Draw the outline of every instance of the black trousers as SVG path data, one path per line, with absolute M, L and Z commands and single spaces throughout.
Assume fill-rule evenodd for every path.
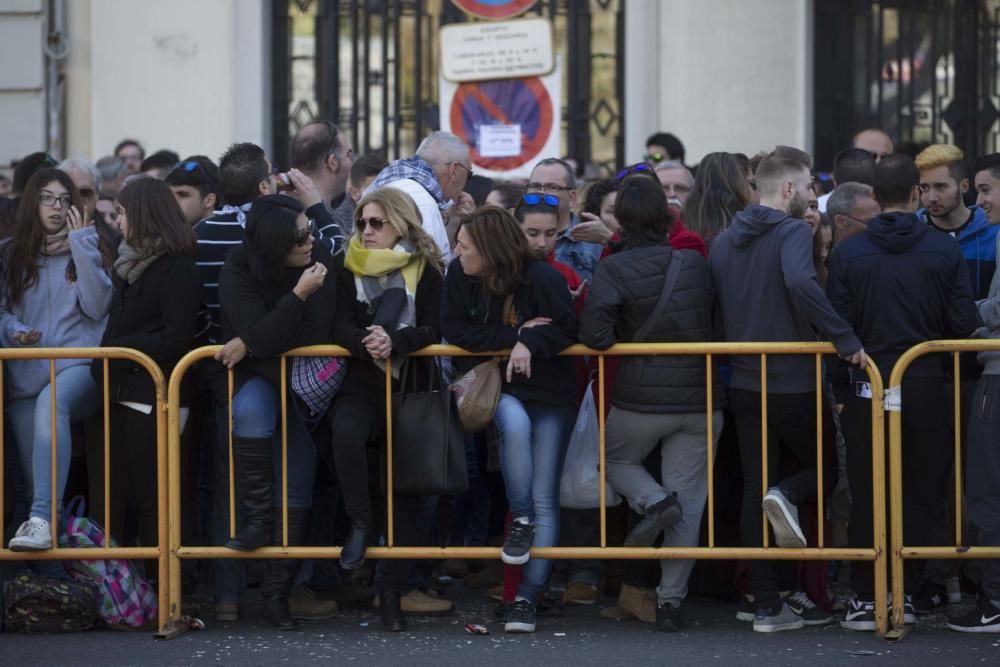
M 903 381 L 902 389 L 902 472 L 903 532 L 904 544 L 916 546 L 934 546 L 941 530 L 933 524 L 945 503 L 953 453 L 945 378 L 912 377 Z M 873 543 L 873 493 L 871 433 L 871 399 L 858 395 L 860 388 L 855 379 L 844 405 L 841 421 L 846 443 L 848 477 L 853 501 L 848 530 L 848 542 L 850 547 L 870 547 Z M 873 564 L 868 561 L 858 561 L 852 564 L 852 588 L 862 600 L 872 600 L 874 596 Z M 905 592 L 913 593 L 921 581 L 924 564 L 920 561 L 906 560 L 904 567 Z M 887 505 L 887 540 L 892 531 Z M 889 497 L 888 465 L 885 482 L 887 504 Z M 888 430 L 886 436 L 886 460 L 888 464 Z
M 768 486 L 779 488 L 791 503 L 799 507 L 816 499 L 817 485 L 816 440 L 816 396 L 815 392 L 796 394 L 768 394 Z M 743 490 L 740 526 L 742 544 L 746 547 L 759 547 L 763 545 L 762 480 L 762 406 L 761 393 L 729 388 L 729 402 L 737 426 L 743 479 Z M 773 608 L 779 601 L 778 591 L 787 589 L 793 580 L 794 563 L 790 561 L 776 565 L 773 561 L 747 560 L 746 565 L 748 588 L 759 608 Z M 836 464 L 832 418 L 824 409 L 824 494 L 832 491 L 836 476 Z M 768 543 L 774 545 L 773 535 Z
M 384 403 L 354 394 L 342 394 L 336 398 L 330 416 L 333 459 L 338 485 L 343 498 L 345 510 L 352 521 L 371 524 L 371 505 L 369 493 L 368 444 L 383 437 L 385 429 L 385 414 Z

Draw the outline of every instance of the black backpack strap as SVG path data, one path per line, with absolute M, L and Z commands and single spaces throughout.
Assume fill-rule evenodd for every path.
M 657 302 L 650 315 L 633 337 L 633 342 L 644 342 L 650 331 L 665 309 L 666 305 L 676 286 L 684 259 L 683 253 L 672 249 L 671 258 L 665 276 L 663 288 Z

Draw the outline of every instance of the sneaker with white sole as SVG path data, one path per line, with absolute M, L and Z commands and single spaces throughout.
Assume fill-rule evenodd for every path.
M 788 499 L 779 488 L 773 486 L 763 498 L 762 507 L 774 531 L 777 545 L 782 548 L 804 548 L 807 543 L 799 525 L 797 508 Z
M 780 602 L 774 609 L 758 609 L 753 622 L 753 631 L 764 633 L 772 633 L 787 630 L 801 629 L 804 625 L 803 619 L 793 611 L 784 602 Z
M 530 559 L 530 551 L 534 538 L 534 526 L 515 519 L 511 524 L 501 551 L 501 560 L 508 565 L 522 565 Z
M 529 600 L 521 599 L 517 599 L 508 605 L 507 610 L 507 616 L 504 629 L 506 633 L 531 633 L 535 632 L 536 626 L 536 611 L 535 604 Z
M 52 547 L 50 523 L 44 519 L 37 517 L 31 517 L 18 528 L 15 535 L 9 543 L 10 550 L 15 552 L 48 550 Z
M 786 594 L 783 598 L 786 605 L 794 612 L 803 619 L 804 625 L 809 626 L 820 626 L 829 624 L 834 621 L 834 615 L 822 609 L 811 600 L 805 591 L 800 589 Z
M 875 612 L 875 605 L 873 601 L 865 601 L 857 599 L 848 601 L 843 618 L 840 623 L 840 626 L 845 629 L 857 631 L 875 631 L 876 627 Z
M 958 632 L 973 633 L 1000 633 L 1000 609 L 987 597 L 980 594 L 980 598 L 976 606 L 966 612 L 948 617 L 947 627 Z
M 736 619 L 743 622 L 753 622 L 755 618 L 757 609 L 754 596 L 750 594 L 744 594 L 740 597 L 736 614 Z

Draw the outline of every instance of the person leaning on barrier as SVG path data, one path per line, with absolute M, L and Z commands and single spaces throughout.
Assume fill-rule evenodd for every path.
M 817 281 L 812 259 L 812 232 L 802 218 L 813 192 L 808 154 L 784 147 L 761 160 L 755 176 L 761 202 L 736 214 L 730 227 L 713 242 L 709 263 L 724 339 L 732 342 L 816 340 L 816 330 L 832 341 L 840 355 L 861 366 L 867 362 L 864 349 L 848 323 L 834 310 Z M 768 448 L 769 490 L 762 500 L 762 417 L 761 356 L 735 355 L 729 358 L 733 372 L 728 399 L 737 426 L 744 482 L 741 515 L 741 534 L 744 547 L 762 547 L 761 510 L 765 511 L 779 547 L 804 548 L 807 542 L 799 524 L 797 506 L 814 499 L 817 491 L 816 411 L 805 407 L 816 405 L 815 358 L 798 355 L 771 355 L 767 359 L 768 426 L 776 436 Z M 819 610 L 800 589 L 781 599 L 776 568 L 790 579 L 793 565 L 751 559 L 747 564 L 748 584 L 756 608 L 754 631 L 769 632 L 801 628 L 805 624 L 831 623 L 834 617 Z M 792 475 L 778 477 L 778 458 L 794 462 Z M 832 424 L 824 424 L 823 434 L 833 433 Z M 825 465 L 827 479 L 836 465 Z M 832 456 L 832 446 L 823 450 Z
M 965 499 L 969 520 L 978 533 L 977 545 L 995 548 L 1000 545 L 1000 428 L 1000 352 L 981 352 L 978 360 L 985 366 L 972 399 L 974 408 L 969 416 L 967 428 L 967 450 L 965 460 Z M 981 590 L 975 609 L 948 616 L 948 627 L 959 632 L 1000 633 L 1000 559 L 981 560 L 982 568 Z M 977 193 L 977 205 L 986 215 L 990 225 L 1000 225 L 1000 152 L 981 157 L 976 163 L 975 186 Z M 1000 339 L 1000 273 L 995 273 L 986 299 L 977 302 L 977 309 L 984 325 L 978 335 L 992 339 Z
M 839 243 L 830 257 L 827 293 L 834 306 L 865 342 L 867 352 L 886 379 L 900 357 L 908 348 L 927 340 L 969 337 L 979 325 L 965 262 L 957 242 L 922 222 L 915 214 L 921 173 L 907 155 L 895 154 L 884 157 L 876 167 L 874 192 L 883 212 L 868 222 L 865 231 Z M 945 374 L 940 357 L 926 356 L 910 365 L 902 384 L 903 416 L 903 533 L 908 544 L 927 546 L 935 542 L 931 518 L 938 506 L 946 503 L 946 491 L 953 451 L 949 444 L 949 419 L 941 419 L 950 399 L 945 389 Z M 848 449 L 847 468 L 853 504 L 848 527 L 849 546 L 866 547 L 873 543 L 872 508 L 871 391 L 864 373 L 855 373 L 846 389 L 837 393 L 845 397 L 841 420 Z M 873 563 L 868 560 L 852 564 L 852 587 L 858 597 L 849 603 L 841 626 L 853 630 L 875 630 Z M 923 561 L 905 561 L 906 623 L 916 622 L 910 596 L 920 584 Z
M 606 434 L 607 481 L 645 518 L 626 536 L 625 546 L 697 547 L 707 492 L 705 363 L 699 356 L 628 356 L 619 363 Z M 669 216 L 661 188 L 647 178 L 631 175 L 620 184 L 614 214 L 623 226 L 623 249 L 599 263 L 581 316 L 580 341 L 596 349 L 605 349 L 619 342 L 706 342 L 712 339 L 711 324 L 712 300 L 707 263 L 695 250 L 673 251 L 666 237 Z M 678 631 L 681 624 L 680 609 L 694 560 L 662 559 L 656 625 L 662 631 Z M 717 371 L 713 375 L 713 444 L 723 427 L 721 383 Z M 641 464 L 657 445 L 661 448 L 662 480 L 659 484 Z
M 232 399 L 232 445 L 238 498 L 246 523 L 225 546 L 238 551 L 252 551 L 266 544 L 282 544 L 281 506 L 283 501 L 280 474 L 276 474 L 275 461 L 281 461 L 281 354 L 298 347 L 328 343 L 335 311 L 335 281 L 327 274 L 335 267 L 326 245 L 316 240 L 301 203 L 286 195 L 267 195 L 255 200 L 247 214 L 245 239 L 229 256 L 221 272 L 219 282 L 223 339 L 229 341 L 215 357 L 235 373 L 235 394 Z M 290 391 L 285 422 L 287 437 L 287 491 L 288 545 L 303 545 L 308 524 L 317 457 L 310 433 L 321 416 L 309 415 Z M 298 627 L 288 608 L 288 596 L 300 565 L 297 559 L 270 560 L 262 588 L 268 621 L 282 630 Z M 294 364 L 293 359 L 285 363 L 287 376 Z
M 339 560 L 343 568 L 354 571 L 364 564 L 366 548 L 371 541 L 372 512 L 369 496 L 367 445 L 374 440 L 382 440 L 385 430 L 385 360 L 391 358 L 393 376 L 397 378 L 406 354 L 440 341 L 439 325 L 443 267 L 438 246 L 420 224 L 420 212 L 407 194 L 393 188 L 382 188 L 363 196 L 355 210 L 353 234 L 338 274 L 337 315 L 334 325 L 334 342 L 350 350 L 352 359 L 329 416 L 333 435 L 332 448 L 338 482 L 352 526 Z M 405 598 L 425 597 L 420 590 L 408 591 L 408 576 L 414 561 L 390 559 L 378 563 L 376 582 L 384 627 L 395 632 L 407 627 L 402 607 Z M 394 503 L 395 545 L 424 546 L 431 544 L 437 497 L 396 495 Z M 438 372 L 431 360 L 408 360 L 427 378 L 427 373 Z M 451 602 L 437 601 L 440 612 L 451 609 Z M 426 386 L 426 380 L 418 380 L 418 386 Z
M 109 271 L 114 258 L 111 243 L 83 218 L 83 204 L 69 175 L 52 167 L 38 171 L 26 184 L 16 215 L 13 235 L 4 241 L 0 253 L 0 341 L 5 348 L 46 347 L 94 347 L 99 343 L 111 304 L 112 285 Z M 6 361 L 6 407 L 29 493 L 30 514 L 9 544 L 14 551 L 44 550 L 52 547 L 50 523 L 53 500 L 59 514 L 71 459 L 71 421 L 83 419 L 96 411 L 100 404 L 100 391 L 90 376 L 87 359 L 56 360 L 56 386 L 50 385 L 50 365 L 48 359 Z M 55 409 L 57 476 L 54 499 L 51 475 L 52 419 L 52 392 L 56 399 Z
M 448 341 L 470 351 L 511 350 L 508 362 L 501 364 L 502 392 L 494 419 L 500 436 L 500 462 L 513 521 L 500 555 L 503 561 L 512 565 L 527 563 L 515 601 L 510 605 L 505 628 L 507 632 L 534 632 L 536 595 L 544 590 L 551 568 L 551 560 L 530 559 L 529 548 L 555 546 L 559 536 L 559 484 L 563 459 L 576 413 L 572 359 L 555 356 L 576 340 L 577 321 L 565 278 L 545 262 L 535 259 L 514 216 L 499 207 L 483 206 L 468 217 L 458 231 L 456 247 L 457 260 L 449 265 L 441 308 L 442 333 Z M 470 369 L 479 359 L 455 359 L 455 365 L 461 372 Z M 505 296 L 512 295 L 511 312 L 504 313 Z
M 200 301 L 200 283 L 194 259 L 195 238 L 168 186 L 160 180 L 145 178 L 124 186 L 115 202 L 123 235 L 113 273 L 114 291 L 108 322 L 100 346 L 130 348 L 148 354 L 168 378 L 177 361 L 194 347 Z M 139 545 L 157 545 L 157 437 L 156 386 L 147 372 L 130 361 L 111 361 L 109 367 L 111 460 L 119 473 L 112 478 L 111 535 L 125 544 L 126 499 L 134 514 Z M 102 382 L 104 363 L 98 359 L 90 366 L 93 380 Z M 182 429 L 191 395 L 185 386 L 182 391 Z M 95 509 L 103 507 L 103 497 L 92 504 Z

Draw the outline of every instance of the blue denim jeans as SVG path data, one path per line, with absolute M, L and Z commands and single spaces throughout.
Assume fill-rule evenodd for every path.
M 7 412 L 15 438 L 27 488 L 32 492 L 30 516 L 49 520 L 51 515 L 53 484 L 51 472 L 51 385 L 46 385 L 37 396 L 9 401 Z M 64 491 L 67 481 L 72 451 L 70 422 L 86 419 L 100 407 L 100 393 L 91 376 L 89 363 L 66 368 L 56 374 L 56 448 L 57 470 L 56 499 L 57 511 L 61 511 Z
M 255 377 L 244 384 L 233 398 L 233 435 L 248 438 L 274 438 L 275 506 L 280 508 L 282 500 L 282 438 L 279 393 L 270 382 L 260 377 Z M 287 418 L 288 507 L 310 509 L 312 504 L 312 493 L 316 472 L 317 454 L 308 429 L 293 400 L 287 400 Z
M 548 547 L 557 545 L 559 534 L 559 484 L 568 438 L 576 418 L 576 408 L 572 406 L 554 406 L 536 402 L 522 402 L 511 395 L 502 394 L 496 411 L 495 420 L 500 436 L 500 462 L 512 518 L 527 517 L 535 529 L 533 547 Z M 525 565 L 518 595 L 533 601 L 536 593 L 543 591 L 551 569 L 551 561 L 533 558 Z

